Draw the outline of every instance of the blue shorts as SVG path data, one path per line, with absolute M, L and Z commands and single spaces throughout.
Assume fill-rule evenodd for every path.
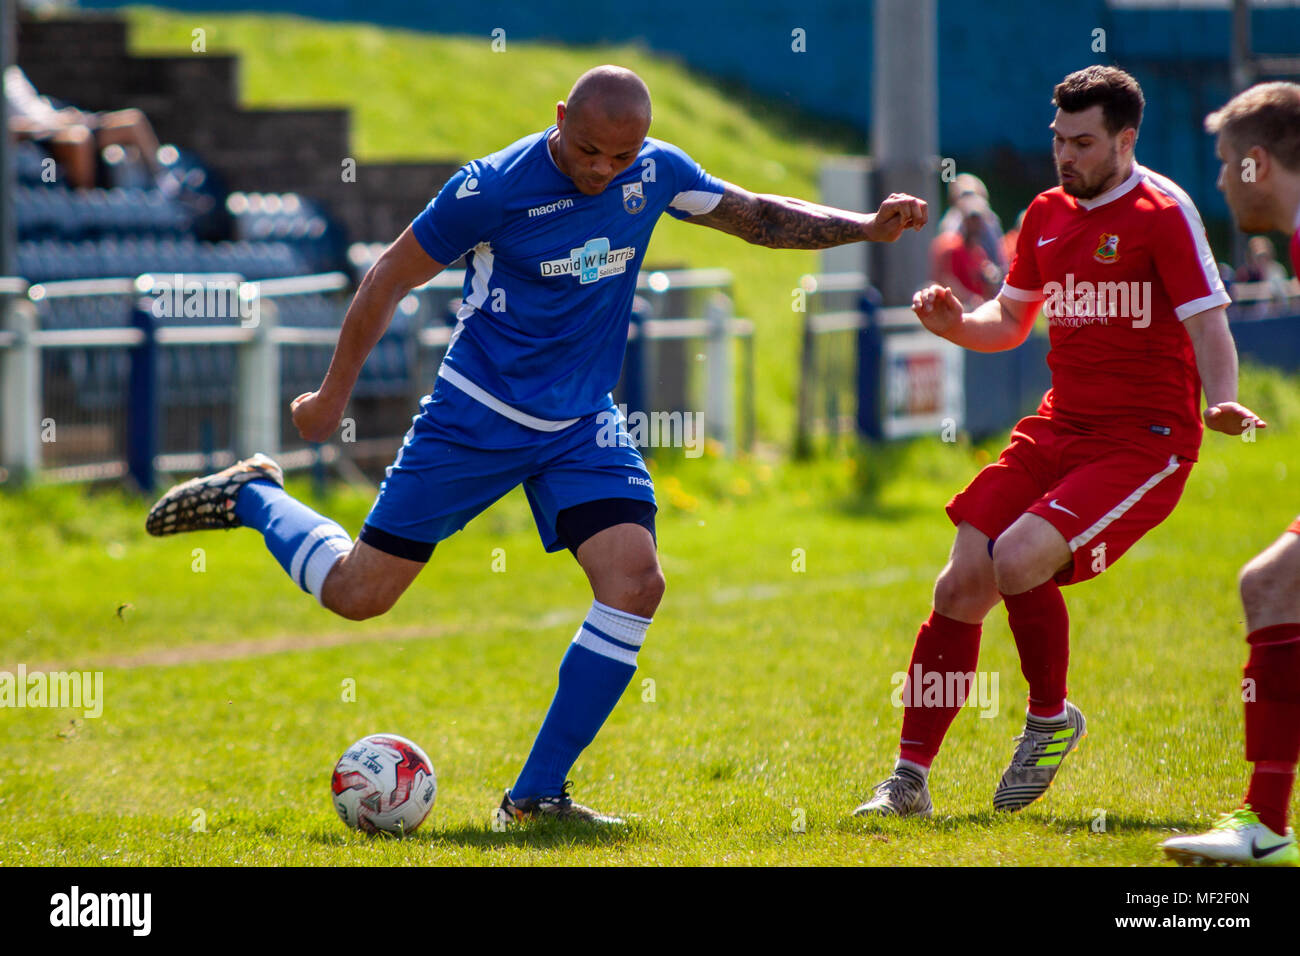
M 425 396 L 393 464 L 389 467 L 361 534 L 364 541 L 370 528 L 380 549 L 417 560 L 427 560 L 435 545 L 464 527 L 468 522 L 522 482 L 542 541 L 548 553 L 566 547 L 556 530 L 556 516 L 567 508 L 604 499 L 633 499 L 654 504 L 653 482 L 611 399 L 610 409 L 584 417 L 556 433 L 539 431 L 507 419 L 439 377 L 431 394 Z

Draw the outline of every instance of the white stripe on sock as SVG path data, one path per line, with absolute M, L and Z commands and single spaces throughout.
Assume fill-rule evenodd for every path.
M 1061 711 L 1057 714 L 1050 717 L 1041 717 L 1036 715 L 1032 715 L 1028 710 L 1026 711 L 1027 717 L 1031 717 L 1038 721 L 1046 723 L 1059 723 L 1065 721 L 1068 713 L 1067 708 L 1063 705 Z
M 304 577 L 307 590 L 324 606 L 321 597 L 324 581 L 338 560 L 353 549 L 353 541 L 345 534 L 337 534 L 326 538 L 321 545 L 305 564 Z
M 903 768 L 907 768 L 918 774 L 924 780 L 928 780 L 929 768 L 913 761 L 904 759 L 900 757 L 895 761 L 895 769 Z M 922 743 L 908 741 L 907 743 Z
M 294 582 L 301 585 L 303 565 L 317 542 L 325 538 L 346 534 L 340 526 L 333 522 L 323 522 L 315 527 L 304 538 L 295 552 L 291 561 L 289 573 Z
M 592 606 L 588 613 L 586 620 L 595 627 L 619 641 L 639 647 L 643 644 L 646 632 L 652 620 L 607 606 L 594 600 Z
M 604 640 L 584 627 L 580 627 L 573 642 L 594 653 L 636 667 L 637 655 L 635 651 L 616 645 Z

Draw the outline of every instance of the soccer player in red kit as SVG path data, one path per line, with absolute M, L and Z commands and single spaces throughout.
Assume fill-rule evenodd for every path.
M 1066 696 L 1070 625 L 1060 586 L 1087 580 L 1108 569 L 1140 538 L 1166 518 L 1179 499 L 1202 438 L 1200 392 L 1208 397 L 1203 421 L 1213 429 L 1236 435 L 1256 416 L 1236 402 L 1237 362 L 1224 308 L 1228 301 L 1197 210 L 1177 184 L 1135 162 L 1134 150 L 1145 101 L 1135 78 L 1117 68 L 1094 66 L 1069 75 L 1055 89 L 1054 154 L 1060 185 L 1037 196 L 1027 210 L 1010 271 L 998 296 L 968 313 L 951 290 L 934 284 L 916 293 L 912 308 L 928 330 L 963 347 L 986 353 L 1014 348 L 1027 339 L 1038 302 L 1049 320 L 1052 385 L 1035 414 L 1016 424 L 1009 447 L 946 506 L 957 531 L 949 562 L 936 580 L 933 612 L 918 632 L 905 686 L 900 755 L 893 772 L 855 812 L 859 815 L 929 815 L 932 811 L 928 770 L 975 677 L 983 617 L 1002 600 L 1030 691 L 1025 729 L 992 798 L 996 810 L 1017 811 L 1042 796 L 1087 729 L 1083 714 Z M 921 693 L 917 678 L 932 688 L 936 674 L 946 694 Z
M 1163 845 L 1167 855 L 1184 863 L 1243 863 L 1257 865 L 1300 865 L 1300 849 L 1286 821 L 1300 752 L 1300 521 L 1298 517 L 1280 538 L 1244 566 L 1239 580 L 1246 617 L 1249 651 L 1244 682 L 1246 759 L 1255 765 L 1241 808 L 1222 816 L 1209 833 L 1168 839 Z M 1208 132 L 1218 135 L 1217 152 L 1223 164 L 1218 183 L 1241 230 L 1249 234 L 1276 231 L 1290 234 L 1290 255 L 1294 273 L 1300 276 L 1300 84 L 1273 82 L 1251 86 L 1205 120 Z

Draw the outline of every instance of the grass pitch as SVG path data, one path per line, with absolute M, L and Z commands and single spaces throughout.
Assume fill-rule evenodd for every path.
M 516 774 L 552 695 L 557 665 L 591 598 L 579 568 L 567 555 L 543 555 L 521 495 L 512 495 L 442 546 L 408 595 L 385 618 L 356 625 L 331 616 L 289 582 L 252 531 L 150 539 L 142 532 L 146 503 L 119 494 L 40 488 L 0 497 L 0 669 L 103 671 L 103 715 L 51 708 L 0 709 L 0 865 L 456 864 L 1158 864 L 1156 844 L 1173 830 L 1200 828 L 1239 800 L 1245 781 L 1238 682 L 1246 651 L 1234 576 L 1300 509 L 1293 470 L 1300 459 L 1300 404 L 1294 379 L 1254 372 L 1244 377 L 1241 398 L 1271 421 L 1254 445 L 1211 433 L 1176 513 L 1098 580 L 1066 591 L 1072 619 L 1071 696 L 1088 715 L 1090 736 L 1044 800 L 1016 816 L 994 816 L 990 797 L 1022 723 L 1025 687 L 1001 609 L 987 620 L 980 669 L 999 676 L 999 703 L 987 719 L 970 707 L 958 718 L 932 773 L 935 820 L 864 823 L 847 814 L 891 765 L 900 728 L 890 675 L 903 670 L 953 533 L 940 507 L 998 449 L 927 440 L 805 466 L 661 459 L 655 470 L 661 505 L 660 542 L 669 588 L 626 696 L 573 773 L 579 800 L 635 817 L 627 832 L 606 836 L 563 825 L 493 833 L 488 815 Z M 425 826 L 407 841 L 365 838 L 338 822 L 327 792 L 332 763 L 357 737 L 382 730 L 410 736 L 429 752 L 439 777 L 439 800 Z M 356 532 L 372 496 L 368 490 L 343 489 L 312 503 Z

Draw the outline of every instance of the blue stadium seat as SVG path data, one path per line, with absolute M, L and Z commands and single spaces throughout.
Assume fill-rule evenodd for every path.
M 42 177 L 48 155 L 38 144 L 28 141 L 16 143 L 14 150 L 14 157 L 16 180 L 19 184 L 27 186 L 45 186 Z

